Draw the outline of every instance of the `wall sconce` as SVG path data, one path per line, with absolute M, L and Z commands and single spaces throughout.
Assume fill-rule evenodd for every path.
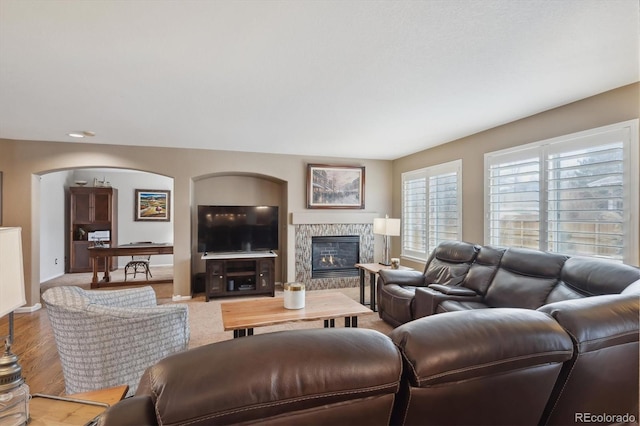
M 399 219 L 389 218 L 387 214 L 384 218 L 374 218 L 373 229 L 374 234 L 382 235 L 384 239 L 383 257 L 383 261 L 378 263 L 386 266 L 390 266 L 390 236 L 400 236 L 400 228 L 401 220 Z

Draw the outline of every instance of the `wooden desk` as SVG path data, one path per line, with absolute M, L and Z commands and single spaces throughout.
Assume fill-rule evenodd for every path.
M 379 263 L 359 263 L 354 266 L 360 270 L 360 303 L 365 305 L 365 272 L 369 272 L 370 276 L 369 278 L 370 288 L 370 306 L 373 311 L 377 311 L 376 302 L 376 274 L 383 269 L 392 269 L 391 266 L 383 265 Z M 412 268 L 401 266 L 400 265 L 399 270 L 414 270 Z
M 115 387 L 61 397 L 37 394 L 33 395 L 29 405 L 30 417 L 29 426 L 85 425 L 97 416 L 103 413 L 105 409 L 123 399 L 128 390 L 128 386 L 124 385 Z
M 91 288 L 99 288 L 102 283 L 109 283 L 111 280 L 110 273 L 112 257 L 123 256 L 153 255 L 168 254 L 173 254 L 173 246 L 166 244 L 128 244 L 112 247 L 92 247 L 88 248 L 89 255 L 92 261 L 93 275 L 91 284 Z M 105 269 L 102 281 L 98 282 L 98 265 L 97 258 L 105 257 Z M 125 284 L 137 284 L 134 282 L 128 282 Z M 150 283 L 153 281 L 145 281 L 144 284 Z
M 253 299 L 244 301 L 227 302 L 221 303 L 222 318 L 225 331 L 234 330 L 234 338 L 253 334 L 253 328 L 290 322 L 303 321 L 324 320 L 324 327 L 334 327 L 336 318 L 345 317 L 345 327 L 357 327 L 357 315 L 371 314 L 372 311 L 342 293 L 336 292 L 324 292 L 320 293 L 306 292 L 305 301 L 305 307 L 301 309 L 285 309 L 283 297 Z

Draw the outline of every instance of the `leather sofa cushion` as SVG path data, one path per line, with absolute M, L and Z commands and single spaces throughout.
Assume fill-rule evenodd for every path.
M 428 269 L 425 274 L 425 284 L 438 283 L 445 285 L 458 285 L 461 283 L 469 269 L 470 265 L 465 263 L 452 265 L 448 263 L 443 262 L 438 259 L 434 259 L 429 265 Z
M 471 289 L 465 287 L 457 286 L 450 286 L 439 284 L 430 284 L 429 287 L 430 288 L 447 295 L 465 296 L 469 296 L 471 297 L 476 296 L 476 292 Z
M 390 337 L 398 345 L 406 361 L 413 367 L 408 370 L 410 383 L 414 386 L 422 387 L 464 380 L 547 363 L 560 363 L 569 359 L 573 352 L 571 340 L 556 321 L 541 312 L 529 310 L 503 308 L 501 309 L 485 309 L 436 315 L 418 319 L 402 325 L 391 332 Z
M 489 286 L 497 271 L 502 257 L 506 249 L 504 248 L 495 248 L 491 246 L 482 246 L 479 250 L 478 254 L 474 262 L 471 266 L 461 286 L 474 290 L 478 294 L 485 295 Z
M 427 261 L 424 273 L 426 284 L 435 283 L 449 285 L 459 285 L 465 277 L 480 248 L 474 244 L 457 241 L 443 241 L 434 250 Z
M 548 296 L 557 283 L 563 266 L 568 257 L 562 255 L 521 248 L 509 248 L 503 255 L 499 268 L 486 294 L 485 301 L 490 307 L 511 307 L 531 309 L 536 309 L 544 304 Z
M 478 309 L 485 309 L 490 308 L 487 304 L 477 301 L 451 300 L 444 300 L 438 305 L 436 309 L 436 313 L 440 313 L 462 311 Z
M 390 416 L 393 394 L 398 390 L 401 376 L 402 362 L 399 352 L 388 337 L 374 330 L 347 328 L 294 330 L 264 334 L 225 341 L 196 348 L 163 359 L 145 372 L 136 395 L 151 395 L 160 423 L 165 425 L 190 424 L 230 424 L 291 415 L 304 411 L 311 412 L 307 418 L 299 421 L 312 421 L 314 413 L 320 418 L 328 413 L 326 407 L 338 405 L 344 409 L 335 411 L 344 414 L 355 401 L 361 401 L 360 413 L 356 412 L 358 405 L 353 406 L 351 414 L 364 423 L 366 418 Z
M 630 283 L 640 279 L 640 269 L 632 266 L 607 260 L 577 256 L 567 259 L 561 271 L 560 281 L 547 298 L 546 303 L 551 303 L 564 300 L 600 295 L 621 293 Z

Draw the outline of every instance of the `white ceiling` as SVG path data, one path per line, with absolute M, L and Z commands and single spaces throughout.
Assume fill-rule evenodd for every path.
M 355 158 L 393 159 L 640 80 L 640 4 L 639 0 L 473 0 L 369 1 L 363 0 L 235 1 L 221 0 L 169 1 L 0 0 L 0 138 L 12 139 L 195 148 Z M 67 132 L 94 131 L 97 136 L 80 140 L 68 137 Z

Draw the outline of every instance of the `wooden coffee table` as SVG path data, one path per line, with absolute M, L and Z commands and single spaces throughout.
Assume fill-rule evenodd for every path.
M 225 331 L 234 330 L 234 338 L 253 335 L 253 328 L 292 322 L 303 321 L 324 320 L 324 327 L 335 327 L 335 318 L 345 317 L 345 327 L 357 327 L 357 315 L 372 314 L 373 311 L 350 298 L 342 293 L 336 292 L 312 292 L 306 292 L 304 308 L 296 310 L 285 309 L 283 297 L 272 297 L 221 303 L 222 318 Z

